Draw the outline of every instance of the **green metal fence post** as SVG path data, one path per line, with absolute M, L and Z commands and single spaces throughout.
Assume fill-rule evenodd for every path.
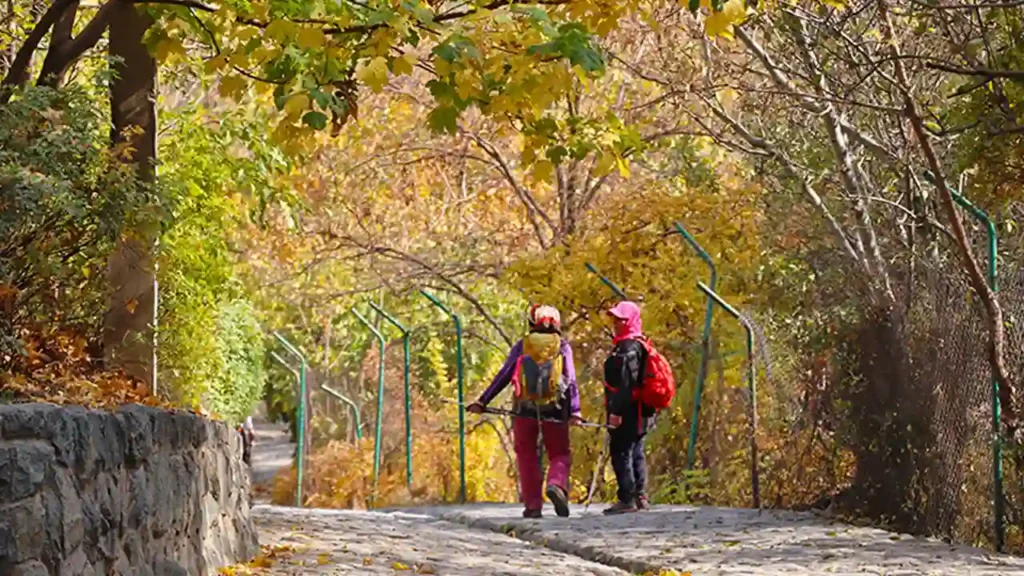
M 411 400 L 410 377 L 410 331 L 396 319 L 380 307 L 371 301 L 369 305 L 373 309 L 401 332 L 403 343 L 404 368 L 403 373 L 405 401 L 405 423 L 406 445 L 406 467 L 407 485 L 411 490 L 413 473 L 413 459 L 412 454 L 413 450 L 412 437 L 411 414 L 412 405 Z
M 996 545 L 997 551 L 1002 552 L 1005 541 L 1005 497 L 1003 484 L 1001 422 L 1001 406 L 999 396 L 999 384 L 993 371 L 991 380 L 992 398 L 993 462 L 993 499 Z M 997 260 L 998 256 L 996 227 L 987 213 L 980 209 L 951 187 L 946 187 L 955 201 L 986 227 L 988 251 L 988 280 L 992 292 L 998 292 Z M 929 171 L 924 171 L 923 176 L 930 184 L 937 185 L 934 175 Z
M 304 355 L 293 345 L 279 333 L 275 331 L 273 335 L 291 354 L 300 360 L 299 383 L 298 424 L 297 477 L 296 494 L 296 507 L 303 507 L 302 495 L 304 480 L 304 466 L 306 453 L 305 433 L 307 409 L 306 387 L 307 361 Z
M 623 300 L 628 300 L 626 293 L 613 282 L 604 276 L 590 263 L 585 263 L 586 268 L 592 273 L 599 277 L 602 282 Z
M 300 375 L 299 371 L 295 369 L 291 366 L 279 355 L 275 352 L 271 351 L 270 353 L 271 357 L 275 360 L 291 373 L 292 373 L 296 380 L 296 388 L 300 387 L 299 386 L 300 380 Z
M 325 384 L 320 384 L 321 389 L 349 406 L 353 414 L 356 439 L 361 440 L 362 438 L 360 413 L 357 405 L 349 398 Z
M 753 497 L 753 507 L 760 511 L 761 507 L 759 489 L 759 475 L 758 450 L 756 438 L 757 430 L 757 409 L 753 335 L 753 330 L 748 320 L 710 288 L 702 282 L 697 282 L 698 288 L 711 298 L 728 313 L 741 323 L 746 332 L 746 338 L 748 373 L 748 388 L 751 399 L 750 404 L 751 436 L 750 440 L 751 458 L 751 478 Z
M 381 451 L 383 417 L 384 395 L 385 365 L 386 339 L 380 331 L 353 307 L 351 311 L 372 333 L 378 340 L 380 348 L 378 367 L 379 365 L 378 380 L 377 407 L 375 429 L 375 440 L 373 474 L 373 491 L 371 497 L 371 507 L 375 502 L 379 475 Z
M 701 356 L 694 397 L 694 406 L 692 415 L 690 436 L 686 464 L 688 470 L 692 470 L 695 459 L 695 450 L 698 431 L 700 409 L 707 368 L 707 356 L 709 352 L 710 338 L 714 306 L 714 300 L 708 295 L 706 306 L 701 345 Z M 673 227 L 697 253 L 700 258 L 707 264 L 710 270 L 709 288 L 713 291 L 717 288 L 717 271 L 713 261 L 703 247 L 676 221 Z
M 420 290 L 420 293 L 442 311 L 451 317 L 456 331 L 456 353 L 457 371 L 458 403 L 459 449 L 460 471 L 460 495 L 462 503 L 466 502 L 465 444 L 465 417 L 464 394 L 464 374 L 462 344 L 462 326 L 460 317 L 438 300 L 435 296 L 424 290 Z

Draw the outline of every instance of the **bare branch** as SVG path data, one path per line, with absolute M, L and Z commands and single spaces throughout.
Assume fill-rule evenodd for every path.
M 966 68 L 936 61 L 926 61 L 925 66 L 931 69 L 948 72 L 960 75 L 982 77 L 990 79 L 1000 78 L 1012 80 L 1016 82 L 1024 82 L 1024 70 L 998 70 L 983 68 Z
M 546 224 L 552 236 L 556 236 L 557 228 L 551 219 L 528 190 L 520 184 L 507 161 L 494 144 L 475 133 L 463 130 L 487 155 L 493 159 L 502 175 L 513 189 L 517 196 L 527 209 L 527 212 L 539 243 L 544 250 L 550 247 L 550 242 L 541 230 L 541 220 Z
M 42 40 L 63 14 L 66 8 L 71 5 L 74 0 L 56 0 L 40 18 L 18 51 L 6 75 L 0 83 L 0 104 L 8 103 L 14 88 L 25 84 L 29 79 L 29 68 L 33 55 L 38 48 Z
M 39 84 L 56 87 L 61 85 L 68 69 L 87 51 L 95 46 L 106 31 L 116 8 L 121 4 L 123 0 L 108 0 L 99 9 L 81 32 L 74 39 L 59 43 L 55 48 L 51 48 L 39 76 Z
M 780 89 L 798 96 L 801 92 L 793 85 L 790 79 L 758 42 L 754 39 L 741 27 L 737 27 L 736 35 L 763 65 Z M 897 160 L 896 155 L 878 142 L 855 127 L 845 120 L 840 118 L 838 122 L 842 131 L 866 148 L 888 160 Z M 797 96 L 798 100 L 803 108 L 814 114 L 823 114 L 826 110 L 826 106 L 811 99 Z

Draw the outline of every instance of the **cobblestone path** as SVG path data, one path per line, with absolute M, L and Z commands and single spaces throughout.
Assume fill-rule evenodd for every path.
M 277 550 L 273 565 L 254 574 L 390 574 L 411 573 L 453 575 L 599 575 L 659 573 L 664 568 L 695 576 L 807 576 L 811 575 L 960 576 L 1024 576 L 1024 559 L 872 529 L 837 524 L 809 515 L 785 512 L 683 507 L 664 507 L 650 512 L 610 518 L 603 517 L 594 509 L 569 519 L 547 518 L 540 521 L 523 521 L 514 505 L 480 505 L 375 512 L 308 510 L 260 505 L 252 510 L 260 531 L 261 543 Z
M 657 573 L 705 576 L 798 576 L 824 575 L 929 576 L 1024 576 L 1024 558 L 993 554 L 987 551 L 868 528 L 849 526 L 805 513 L 657 505 L 653 511 L 617 517 L 603 517 L 597 505 L 585 513 L 577 507 L 569 519 L 556 518 L 549 508 L 543 520 L 523 520 L 517 505 L 476 504 L 467 506 L 437 507 L 371 512 L 316 510 L 257 505 L 252 511 L 265 552 L 255 563 L 264 566 L 228 569 L 228 573 L 274 575 L 397 574 L 480 575 L 615 575 Z M 253 450 L 258 479 L 266 481 L 277 467 L 288 465 L 292 448 L 283 432 L 268 425 Z
M 535 575 L 626 576 L 628 572 L 555 551 L 499 533 L 466 527 L 422 514 L 313 510 L 306 510 L 260 505 L 252 510 L 259 528 L 261 544 L 268 545 L 276 556 L 267 570 L 252 571 L 257 574 L 291 575 L 296 574 L 397 574 L 408 573 L 448 575 Z

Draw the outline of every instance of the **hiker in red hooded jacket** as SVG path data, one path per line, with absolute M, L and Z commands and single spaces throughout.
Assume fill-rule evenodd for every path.
M 643 337 L 640 307 L 631 301 L 622 301 L 608 311 L 613 321 L 613 349 L 604 365 L 608 424 L 613 427 L 610 431 L 610 453 L 618 488 L 617 492 L 618 502 L 605 510 L 604 514 L 619 514 L 649 509 L 649 503 L 645 492 L 647 481 L 647 472 L 644 451 L 644 437 L 654 424 L 655 410 L 641 403 L 635 395 L 643 383 L 649 353 L 641 341 Z
M 559 517 L 569 516 L 568 483 L 571 461 L 568 425 L 581 422 L 580 403 L 571 345 L 561 337 L 560 316 L 558 310 L 550 306 L 532 306 L 528 312 L 529 334 L 512 347 L 503 366 L 478 401 L 467 407 L 468 412 L 481 414 L 489 403 L 510 384 L 514 384 L 513 434 L 525 519 L 542 517 L 544 474 L 537 449 L 538 435 L 542 435 L 549 462 L 547 494 Z

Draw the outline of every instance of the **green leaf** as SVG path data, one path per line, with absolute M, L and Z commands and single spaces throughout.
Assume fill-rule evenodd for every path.
M 457 121 L 459 113 L 454 107 L 446 105 L 442 105 L 431 111 L 428 116 L 428 126 L 435 132 L 439 133 L 446 132 L 453 135 L 457 132 Z
M 327 125 L 328 119 L 327 115 L 318 111 L 310 111 L 303 115 L 302 120 L 305 124 L 319 130 L 325 129 Z
M 332 96 L 329 94 L 324 92 L 318 88 L 314 87 L 309 90 L 309 95 L 317 104 L 322 109 L 328 109 L 331 104 Z
M 434 21 L 434 13 L 429 6 L 425 5 L 418 0 L 414 1 L 406 0 L 401 3 L 405 9 L 412 13 L 415 18 L 422 24 L 432 24 Z
M 558 35 L 550 42 L 529 47 L 527 51 L 530 54 L 544 57 L 559 56 L 569 59 L 570 63 L 579 66 L 586 71 L 592 73 L 602 71 L 606 65 L 600 53 L 593 47 L 589 33 L 582 25 L 574 23 L 562 25 L 558 31 Z
M 444 60 L 451 63 L 457 59 L 459 55 L 457 48 L 451 44 L 443 43 L 434 48 L 433 53 Z
M 568 150 L 564 147 L 559 145 L 548 149 L 545 154 L 548 159 L 556 165 L 560 164 L 563 159 L 569 154 Z

